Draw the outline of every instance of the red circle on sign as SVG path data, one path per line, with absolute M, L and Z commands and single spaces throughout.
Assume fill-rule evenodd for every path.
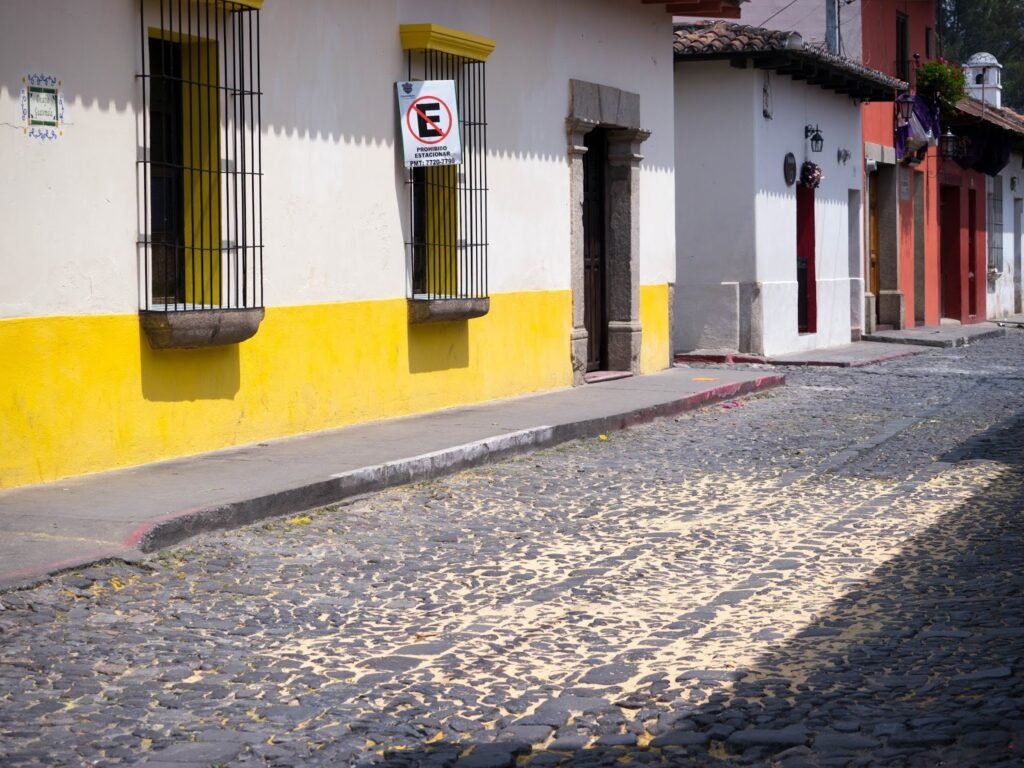
M 414 100 L 407 111 L 407 124 L 410 134 L 420 143 L 433 145 L 442 142 L 450 134 L 453 123 L 451 110 L 443 100 L 437 97 L 429 96 L 421 96 Z M 447 114 L 447 129 L 442 130 L 440 126 L 417 108 L 417 104 L 424 101 L 437 102 Z M 431 139 L 422 137 L 414 127 L 412 122 L 414 114 L 420 116 L 434 127 L 440 133 L 439 137 Z

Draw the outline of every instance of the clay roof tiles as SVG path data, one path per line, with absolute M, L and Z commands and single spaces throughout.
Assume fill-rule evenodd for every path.
M 709 59 L 749 59 L 757 67 L 774 70 L 838 92 L 861 98 L 883 101 L 890 100 L 898 93 L 909 90 L 909 84 L 847 58 L 804 43 L 801 34 L 791 31 L 773 30 L 723 21 L 706 21 L 675 25 L 674 54 L 677 61 Z

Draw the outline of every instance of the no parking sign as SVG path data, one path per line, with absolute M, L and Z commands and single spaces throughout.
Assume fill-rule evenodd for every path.
M 459 131 L 455 84 L 454 80 L 431 80 L 427 81 L 398 81 L 397 86 L 398 105 L 406 168 L 411 168 L 460 164 L 462 160 L 462 151 Z

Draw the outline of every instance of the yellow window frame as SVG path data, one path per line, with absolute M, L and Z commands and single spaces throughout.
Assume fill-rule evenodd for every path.
M 221 302 L 221 201 L 220 156 L 219 55 L 217 40 L 149 28 L 149 37 L 178 43 L 181 49 L 181 102 L 184 272 L 184 302 L 192 306 L 218 306 Z M 240 1 L 236 4 L 256 7 L 253 3 Z

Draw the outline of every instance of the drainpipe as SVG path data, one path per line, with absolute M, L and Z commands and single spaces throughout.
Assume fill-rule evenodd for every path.
M 839 54 L 839 28 L 838 5 L 839 0 L 826 0 L 826 32 L 825 39 L 827 51 L 834 54 Z

